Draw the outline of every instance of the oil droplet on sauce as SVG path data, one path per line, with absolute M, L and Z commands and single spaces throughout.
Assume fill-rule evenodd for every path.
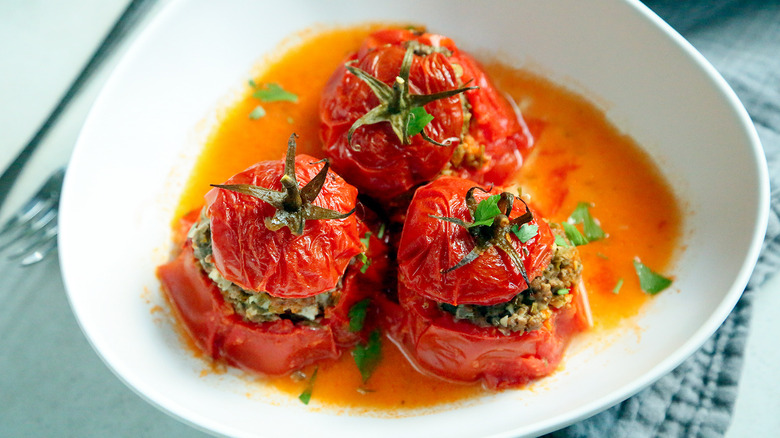
M 499 88 L 513 97 L 523 107 L 523 114 L 532 128 L 541 128 L 534 150 L 517 175 L 517 181 L 542 216 L 553 222 L 565 221 L 579 202 L 590 202 L 592 214 L 608 234 L 608 238 L 579 247 L 583 262 L 583 275 L 597 329 L 611 329 L 621 321 L 636 314 L 649 297 L 641 291 L 632 263 L 636 256 L 659 273 L 669 269 L 679 243 L 682 218 L 680 208 L 670 188 L 654 164 L 635 142 L 610 124 L 602 111 L 583 98 L 541 77 L 496 63 L 487 63 L 485 67 Z M 226 110 L 197 160 L 178 207 L 177 218 L 201 207 L 210 183 L 220 183 L 258 161 L 282 159 L 291 132 L 299 134 L 298 152 L 321 157 L 318 108 L 320 93 L 331 74 L 376 26 L 365 26 L 324 31 L 308 37 L 279 56 L 254 79 L 257 84 L 275 83 L 298 96 L 298 102 L 264 102 L 265 116 L 254 121 L 248 116 L 259 103 L 248 90 L 245 97 Z M 346 352 L 337 360 L 320 364 L 312 398 L 319 404 L 347 407 L 386 409 L 422 408 L 472 398 L 487 393 L 478 385 L 453 384 L 417 372 L 392 343 L 383 339 L 383 360 L 365 385 L 350 354 Z M 306 386 L 306 382 L 282 377 L 267 380 L 268 384 L 296 398 Z M 622 281 L 619 293 L 614 293 L 615 286 Z M 310 375 L 314 367 L 303 371 Z

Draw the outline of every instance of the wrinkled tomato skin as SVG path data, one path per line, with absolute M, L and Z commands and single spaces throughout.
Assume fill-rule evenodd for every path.
M 470 106 L 471 118 L 468 133 L 473 136 L 476 142 L 485 146 L 485 153 L 492 159 L 479 168 L 463 167 L 453 169 L 455 175 L 481 183 L 504 184 L 511 180 L 523 163 L 525 157 L 530 153 L 534 137 L 522 116 L 515 110 L 507 99 L 494 85 L 481 65 L 467 53 L 460 50 L 450 38 L 441 35 L 425 33 L 418 36 L 409 30 L 401 29 L 384 29 L 376 32 L 369 36 L 358 53 L 358 58 L 372 50 L 385 45 L 402 45 L 405 41 L 416 40 L 426 45 L 446 48 L 453 52 L 449 62 L 461 65 L 463 72 L 459 82 L 479 88 L 464 92 Z
M 276 231 L 267 230 L 264 220 L 275 215 L 274 207 L 252 196 L 215 188 L 206 194 L 207 214 L 211 221 L 211 237 L 215 265 L 224 278 L 248 290 L 266 292 L 273 296 L 284 298 L 306 298 L 335 288 L 352 258 L 363 251 L 358 235 L 358 223 L 354 214 L 343 220 L 310 220 L 306 222 L 303 234 L 297 237 L 286 227 Z M 314 201 L 314 205 L 346 213 L 355 207 L 358 190 L 330 171 L 321 192 Z M 263 161 L 230 178 L 225 184 L 252 184 L 282 192 L 283 161 Z M 296 160 L 296 177 L 301 187 L 313 178 L 324 165 L 309 155 L 297 155 Z
M 425 45 L 448 48 L 452 56 L 436 53 L 423 57 L 415 56 L 410 75 L 411 91 L 416 94 L 431 93 L 453 89 L 466 84 L 480 88 L 463 93 L 470 107 L 471 118 L 466 132 L 484 147 L 487 158 L 478 168 L 465 165 L 451 169 L 454 174 L 481 183 L 505 184 L 514 176 L 532 147 L 533 139 L 522 117 L 495 87 L 479 64 L 468 54 L 459 50 L 451 39 L 437 34 L 417 34 L 405 29 L 385 29 L 371 34 L 356 53 L 344 62 L 357 61 L 357 66 L 388 84 L 393 82 L 399 71 L 406 41 L 415 40 Z M 362 192 L 381 200 L 390 200 L 419 184 L 432 180 L 446 167 L 460 140 L 454 141 L 447 147 L 437 146 L 423 140 L 420 135 L 412 136 L 410 145 L 402 145 L 387 122 L 358 128 L 353 135 L 353 145 L 360 145 L 359 152 L 348 145 L 347 132 L 355 121 L 379 103 L 367 85 L 346 70 L 342 64 L 333 74 L 325 87 L 320 104 L 321 127 L 320 132 L 326 154 L 333 160 L 334 169 Z M 455 96 L 425 105 L 427 112 L 435 117 L 423 130 L 428 136 L 439 142 L 462 136 L 465 116 L 460 97 Z M 459 78 L 453 65 L 457 65 Z
M 489 389 L 504 389 L 523 385 L 531 381 L 548 375 L 556 369 L 572 336 L 584 329 L 586 325 L 576 304 L 557 309 L 542 328 L 531 332 L 503 334 L 494 327 L 480 327 L 464 320 L 455 320 L 453 316 L 440 310 L 435 302 L 419 296 L 400 284 L 399 289 L 399 304 L 386 299 L 381 301 L 384 329 L 390 338 L 421 371 L 446 380 L 464 383 L 480 382 Z
M 378 104 L 378 100 L 365 82 L 348 72 L 342 64 L 327 83 L 321 100 L 320 111 L 322 120 L 321 135 L 326 155 L 331 158 L 334 170 L 359 188 L 361 192 L 378 199 L 386 200 L 394 198 L 418 184 L 434 178 L 448 162 L 458 141 L 447 147 L 434 145 L 424 140 L 421 135 L 412 136 L 410 145 L 402 144 L 388 123 L 363 126 L 354 131 L 351 147 L 347 139 L 348 131 L 355 121 Z M 410 72 L 409 84 L 412 94 L 429 94 L 458 88 L 458 81 L 451 65 L 444 55 L 435 53 L 424 57 L 415 56 Z M 439 142 L 460 136 L 463 124 L 463 109 L 458 95 L 426 104 L 424 109 L 435 118 L 423 130 L 429 137 Z M 354 55 L 346 61 L 357 60 L 356 66 L 388 84 L 392 84 L 399 72 L 405 49 L 400 46 L 383 46 L 359 58 Z
M 267 375 L 283 375 L 320 360 L 337 358 L 339 354 L 332 329 L 327 326 L 315 329 L 283 320 L 260 324 L 244 322 L 223 299 L 220 291 L 201 269 L 193 255 L 191 247 L 185 246 L 179 256 L 171 262 L 158 268 L 158 275 L 169 298 L 186 330 L 197 346 L 203 353 L 216 360 L 222 359 L 231 365 L 246 370 Z
M 497 90 L 478 62 L 465 53 L 460 52 L 459 61 L 464 71 L 463 80 L 480 88 L 465 93 L 471 107 L 471 119 L 469 133 L 477 143 L 485 146 L 485 154 L 490 158 L 482 166 L 475 168 L 465 166 L 454 169 L 454 174 L 479 183 L 502 185 L 512 180 L 530 152 L 533 144 L 533 136 L 521 114 L 515 111 L 505 96 Z
M 451 217 L 470 223 L 472 219 L 465 202 L 466 192 L 477 184 L 468 180 L 451 177 L 442 177 L 417 189 L 408 210 L 398 249 L 399 280 L 418 294 L 429 299 L 454 305 L 463 304 L 491 305 L 508 301 L 528 287 L 520 271 L 505 252 L 491 247 L 470 263 L 448 273 L 441 272 L 459 263 L 475 246 L 474 240 L 465 227 L 430 216 Z M 554 238 L 548 224 L 543 220 L 535 218 L 528 225 L 538 225 L 537 235 L 522 245 L 514 234 L 508 236 L 518 254 L 524 254 L 524 265 L 529 278 L 539 276 L 550 262 Z M 525 213 L 525 207 L 519 200 L 515 200 L 510 218 L 515 218 Z M 476 189 L 473 194 L 478 201 L 502 192 L 500 188 L 494 188 L 489 194 Z
M 371 232 L 367 256 L 372 262 L 364 273 L 360 272 L 361 262 L 351 263 L 346 269 L 337 303 L 325 309 L 325 314 L 318 327 L 295 324 L 289 320 L 260 323 L 246 322 L 223 298 L 219 289 L 207 276 L 194 256 L 191 241 L 187 240 L 175 260 L 159 267 L 157 273 L 166 294 L 185 329 L 197 346 L 205 355 L 244 370 L 271 376 L 284 375 L 319 361 L 338 358 L 343 349 L 350 347 L 361 340 L 362 333 L 352 332 L 349 327 L 349 311 L 357 302 L 376 295 L 383 286 L 390 267 L 387 235 L 382 239 L 376 237 L 379 223 L 375 215 L 361 207 L 360 234 Z M 199 216 L 189 214 L 182 219 L 178 229 L 189 229 Z

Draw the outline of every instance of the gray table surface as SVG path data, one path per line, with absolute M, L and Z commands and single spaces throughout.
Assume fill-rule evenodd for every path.
M 147 403 L 117 379 L 101 361 L 82 334 L 68 304 L 56 257 L 50 257 L 41 264 L 22 269 L 0 258 L 0 387 L 0 436 L 202 436 L 200 432 L 168 416 Z M 126 5 L 129 0 L 72 0 L 67 2 L 4 0 L 0 2 L 0 114 L 0 170 L 8 164 L 42 122 Z M 776 337 L 780 329 L 780 319 L 774 315 L 780 306 L 780 275 L 756 291 L 753 319 L 733 422 L 726 437 L 767 436 L 780 431 L 780 379 L 770 379 L 780 358 Z M 133 34 L 91 81 L 47 138 L 25 171 L 0 217 L 4 218 L 32 192 L 52 170 L 66 162 L 88 110 L 113 66 L 133 39 Z M 165 4 L 161 1 L 146 18 L 147 23 Z

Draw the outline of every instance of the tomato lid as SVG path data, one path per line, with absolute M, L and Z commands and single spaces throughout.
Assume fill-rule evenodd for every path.
M 463 304 L 491 305 L 508 301 L 516 295 L 529 287 L 522 270 L 530 280 L 540 275 L 549 264 L 552 254 L 554 238 L 549 226 L 545 221 L 535 217 L 526 223 L 532 229 L 536 229 L 524 244 L 513 232 L 506 233 L 509 245 L 522 260 L 522 269 L 512 258 L 510 253 L 494 245 L 489 246 L 471 261 L 456 268 L 477 246 L 477 241 L 468 228 L 453 221 L 472 224 L 474 220 L 467 204 L 466 195 L 476 184 L 469 180 L 451 177 L 442 177 L 418 189 L 409 207 L 398 250 L 399 279 L 404 285 L 418 294 L 436 301 L 454 305 Z M 524 203 L 515 198 L 508 219 L 512 220 L 523 216 L 528 210 Z M 472 190 L 474 199 L 479 202 L 503 191 L 495 188 L 488 193 L 482 190 Z
M 277 213 L 277 208 L 256 197 L 216 187 L 206 194 L 207 214 L 211 222 L 211 236 L 214 265 L 224 278 L 248 290 L 266 292 L 273 296 L 285 298 L 305 298 L 336 288 L 350 261 L 363 250 L 358 234 L 357 219 L 354 214 L 342 219 L 320 220 L 306 220 L 301 235 L 296 235 L 286 225 L 274 231 L 267 227 L 266 221 Z M 314 206 L 345 213 L 355 209 L 357 190 L 333 172 L 328 171 L 320 192 L 312 202 Z M 285 172 L 284 160 L 259 162 L 225 182 L 232 185 L 246 184 L 284 192 L 281 180 Z M 316 176 L 324 165 L 309 155 L 298 155 L 294 160 L 297 183 L 304 186 Z

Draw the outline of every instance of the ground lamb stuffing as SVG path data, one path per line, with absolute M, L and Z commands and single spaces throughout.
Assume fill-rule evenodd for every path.
M 224 299 L 233 306 L 234 310 L 248 321 L 259 323 L 285 319 L 314 323 L 319 318 L 323 316 L 325 308 L 334 304 L 340 295 L 340 285 L 332 291 L 325 292 L 311 297 L 291 299 L 274 297 L 267 293 L 250 291 L 244 289 L 223 277 L 216 268 L 213 262 L 210 229 L 210 220 L 203 211 L 198 222 L 194 224 L 188 235 L 192 242 L 195 256 L 210 279 L 215 282 L 222 293 Z
M 481 327 L 495 327 L 505 334 L 522 331 L 531 331 L 539 329 L 552 314 L 552 308 L 558 309 L 571 303 L 572 296 L 569 292 L 580 281 L 582 268 L 581 260 L 575 246 L 570 244 L 564 247 L 554 244 L 552 257 L 549 265 L 541 275 L 532 280 L 529 288 L 518 294 L 508 302 L 487 306 L 465 304 L 456 306 L 445 303 L 439 303 L 440 308 L 454 316 L 456 320 L 467 320 Z M 550 224 L 554 234 L 565 238 L 565 232 L 556 224 Z

